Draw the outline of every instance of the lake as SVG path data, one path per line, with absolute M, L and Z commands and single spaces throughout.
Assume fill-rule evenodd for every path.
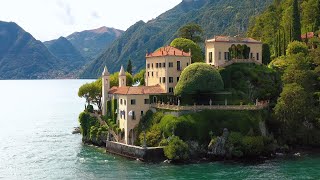
M 84 108 L 84 99 L 77 98 L 77 90 L 83 84 L 92 80 L 28 80 L 24 81 L 0 81 L 0 179 L 98 179 L 219 179 L 320 179 L 320 155 L 305 155 L 292 159 L 283 159 L 269 160 L 263 163 L 255 164 L 250 164 L 218 162 L 186 165 L 173 165 L 164 163 L 154 164 L 148 164 L 108 154 L 102 149 L 83 145 L 81 141 L 81 135 L 75 135 L 71 134 L 73 127 L 78 126 L 78 115 Z

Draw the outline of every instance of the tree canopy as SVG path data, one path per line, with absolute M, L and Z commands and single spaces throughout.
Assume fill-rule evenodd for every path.
M 204 63 L 195 63 L 188 66 L 188 67 L 184 69 L 180 77 L 180 79 L 174 91 L 174 94 L 178 96 L 186 95 L 190 94 L 192 95 L 196 94 L 209 93 L 214 93 L 220 91 L 224 89 L 224 84 L 222 80 L 222 78 L 220 74 L 216 69 L 209 65 Z
M 145 85 L 145 76 L 146 70 L 144 69 L 142 69 L 139 73 L 135 74 L 133 79 L 135 83 L 136 82 L 139 81 L 140 83 L 140 85 Z
M 89 106 L 91 103 L 97 105 L 100 111 L 101 109 L 101 105 L 102 87 L 102 82 L 101 78 L 91 83 L 87 83 L 81 86 L 78 91 L 78 96 L 81 97 L 85 98 Z
M 190 23 L 184 26 L 179 29 L 179 37 L 188 39 L 193 41 L 194 42 L 199 43 L 203 41 L 203 37 L 202 39 L 203 34 L 203 30 L 200 25 L 194 23 Z
M 299 53 L 303 53 L 305 56 L 308 52 L 308 48 L 306 44 L 302 42 L 296 41 L 294 41 L 288 44 L 288 46 L 287 50 L 286 50 L 288 55 L 298 54 Z
M 293 4 L 292 7 L 293 5 L 292 18 L 292 40 L 297 41 L 301 41 L 301 27 L 300 16 L 300 12 L 299 7 L 298 0 L 293 0 Z
M 126 71 L 130 74 L 132 75 L 132 63 L 130 59 L 129 60 L 127 66 L 127 67 Z
M 189 52 L 191 49 L 191 55 L 192 55 L 191 59 L 193 63 L 196 62 L 203 62 L 204 58 L 202 54 L 202 51 L 199 45 L 192 41 L 192 40 L 184 38 L 176 38 L 171 42 L 170 46 L 177 48 L 186 52 Z
M 111 75 L 110 76 L 110 87 L 117 86 L 119 86 L 119 72 L 117 72 Z M 131 74 L 127 72 L 126 73 L 126 85 L 128 86 L 132 86 L 133 82 L 133 78 Z

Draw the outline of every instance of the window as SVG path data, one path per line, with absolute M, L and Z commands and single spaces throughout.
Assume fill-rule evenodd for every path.
M 156 77 L 158 77 L 158 72 L 156 72 Z
M 131 99 L 131 105 L 135 105 L 136 104 L 136 100 L 135 99 Z
M 257 53 L 257 58 L 255 59 L 259 60 L 259 53 Z
M 161 83 L 162 78 L 160 76 L 159 81 Z
M 169 83 L 173 83 L 173 77 L 169 77 Z
M 187 63 L 187 67 L 189 64 L 190 63 Z
M 173 88 L 171 86 L 169 89 L 169 93 L 173 93 Z
M 163 77 L 162 82 L 165 83 L 166 83 L 166 79 L 167 78 Z
M 221 60 L 221 52 L 219 52 L 219 55 L 218 59 Z
M 152 71 L 152 73 L 152 78 L 154 75 Z
M 150 100 L 148 99 L 144 99 L 144 104 L 150 104 Z
M 144 114 L 144 111 L 141 111 L 141 116 L 145 115 Z
M 150 68 L 150 64 L 148 62 L 147 66 L 148 70 Z
M 162 63 L 159 63 L 159 68 L 161 68 Z
M 224 52 L 224 59 L 227 60 L 228 58 L 228 52 Z
M 124 105 L 126 105 L 126 100 L 124 100 Z
M 177 70 L 180 71 L 181 71 L 180 61 L 177 61 Z
M 169 67 L 173 67 L 173 62 L 169 62 Z
M 132 111 L 132 120 L 135 120 L 136 119 L 135 112 L 136 111 Z
M 212 63 L 212 52 L 209 52 L 209 63 Z
M 177 77 L 177 83 L 179 81 L 179 77 Z
M 253 59 L 253 53 L 250 53 L 250 59 Z
M 151 65 L 152 69 L 153 67 L 153 62 Z
M 163 67 L 165 68 L 166 67 L 166 63 L 163 63 Z
M 160 67 L 159 66 L 159 63 L 156 63 L 156 68 Z
M 149 71 L 148 73 L 148 77 L 150 77 Z
M 122 106 L 123 102 L 123 99 L 120 99 L 120 103 Z

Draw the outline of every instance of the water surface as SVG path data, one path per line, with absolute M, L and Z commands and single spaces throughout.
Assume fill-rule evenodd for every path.
M 224 163 L 220 162 L 176 166 L 164 163 L 156 164 L 146 164 L 138 161 L 134 161 L 104 153 L 104 150 L 82 145 L 80 135 L 71 134 L 73 127 L 78 126 L 78 114 L 84 109 L 84 100 L 77 97 L 77 90 L 80 85 L 91 80 L 41 80 L 37 81 L 0 81 L 0 179 L 122 179 L 242 179 L 320 179 L 320 155 L 308 155 L 293 159 L 285 159 L 269 160 L 263 163 L 257 164 Z

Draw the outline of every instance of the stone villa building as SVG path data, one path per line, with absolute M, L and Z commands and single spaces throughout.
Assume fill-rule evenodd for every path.
M 120 128 L 124 133 L 123 143 L 132 145 L 136 137 L 135 136 L 134 128 L 138 125 L 141 118 L 151 107 L 151 103 L 158 103 L 157 95 L 173 95 L 174 89 L 179 80 L 181 73 L 187 66 L 191 64 L 191 53 L 184 52 L 174 47 L 167 46 L 158 49 L 155 52 L 146 54 L 146 63 L 145 86 L 132 87 L 126 86 L 126 75 L 123 67 L 121 67 L 119 74 L 119 86 L 114 87 L 110 87 L 110 75 L 106 66 L 102 75 L 102 114 L 106 116 L 107 102 L 112 99 L 117 99 L 117 122 Z M 242 62 L 243 63 L 253 63 L 262 64 L 262 42 L 249 38 L 237 38 L 220 36 L 216 36 L 215 38 L 206 41 L 206 63 L 217 67 L 224 67 L 230 64 Z M 247 45 L 250 49 L 250 54 L 248 59 L 231 59 L 229 54 L 229 48 L 234 44 Z
M 250 62 L 258 64 L 262 64 L 262 42 L 260 41 L 255 40 L 251 38 L 245 38 L 225 36 L 216 36 L 212 39 L 206 40 L 205 45 L 206 49 L 205 60 L 206 63 L 212 65 L 216 67 L 224 67 L 229 65 L 233 63 L 242 63 L 240 62 L 246 63 Z M 236 47 L 239 45 L 244 46 L 242 45 L 246 45 L 248 48 L 249 46 L 248 52 L 248 56 L 247 58 L 243 57 L 233 57 L 230 53 L 230 49 L 233 45 Z

